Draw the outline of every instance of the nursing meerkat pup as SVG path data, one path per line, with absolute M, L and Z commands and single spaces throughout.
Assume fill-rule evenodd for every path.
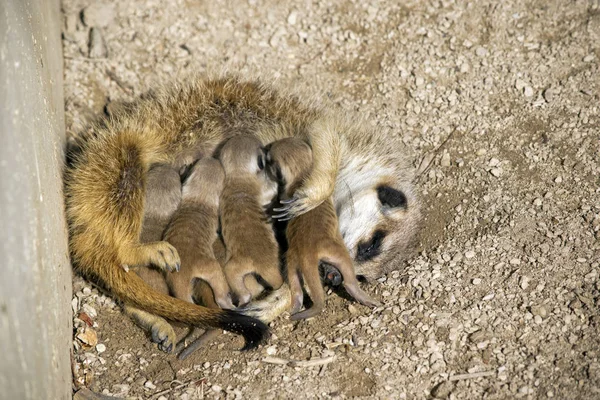
M 95 126 L 73 146 L 65 176 L 65 193 L 71 255 L 75 267 L 86 277 L 101 284 L 118 299 L 139 309 L 190 325 L 230 330 L 245 335 L 248 347 L 255 346 L 267 333 L 267 328 L 254 319 L 243 317 L 234 311 L 205 309 L 154 291 L 135 274 L 124 271 L 120 265 L 136 266 L 156 263 L 175 268 L 180 259 L 167 242 L 142 244 L 139 237 L 142 221 L 148 168 L 155 163 L 177 162 L 190 151 L 211 154 L 224 139 L 249 130 L 264 144 L 288 137 L 298 137 L 310 144 L 313 155 L 313 165 L 309 174 L 283 212 L 283 216 L 298 215 L 317 206 L 332 195 L 342 237 L 355 263 L 356 273 L 375 278 L 397 264 L 387 262 L 402 257 L 415 234 L 419 217 L 418 201 L 412 189 L 412 171 L 396 137 L 381 132 L 379 128 L 358 123 L 341 109 L 327 111 L 314 102 L 306 103 L 296 96 L 279 93 L 269 86 L 253 81 L 245 81 L 232 77 L 214 79 L 191 79 L 149 93 Z
M 284 282 L 279 267 L 279 251 L 272 228 L 267 219 L 263 206 L 275 196 L 277 184 L 268 178 L 265 168 L 265 153 L 260 141 L 252 136 L 237 136 L 227 140 L 219 152 L 219 158 L 225 171 L 225 182 L 220 201 L 221 230 L 227 254 L 224 271 L 232 291 L 237 297 L 239 306 L 245 305 L 256 295 L 248 285 L 256 286 L 256 280 L 274 289 L 278 289 Z
M 213 250 L 213 245 L 218 238 L 219 210 L 219 198 L 223 189 L 224 172 L 219 161 L 213 158 L 205 158 L 196 162 L 189 173 L 183 185 L 180 205 L 174 214 L 163 236 L 163 240 L 167 241 L 177 249 L 181 262 L 181 269 L 177 272 L 166 273 L 166 280 L 172 295 L 182 300 L 193 303 L 194 286 L 200 280 L 206 282 L 212 290 L 216 304 L 223 308 L 234 309 L 229 293 L 229 288 L 221 266 L 216 259 Z
M 292 219 L 285 229 L 288 246 L 286 257 L 288 280 L 291 292 L 292 320 L 309 318 L 317 315 L 323 310 L 325 303 L 325 295 L 321 282 L 319 266 L 324 261 L 342 275 L 344 287 L 350 295 L 363 304 L 373 306 L 377 304 L 360 287 L 354 271 L 353 264 L 339 231 L 337 217 L 331 200 L 327 199 L 318 207 Z M 310 147 L 304 141 L 294 138 L 287 138 L 275 142 L 267 146 L 267 161 L 270 174 L 276 176 L 279 182 L 279 197 L 284 200 L 292 197 L 295 191 L 309 173 L 312 162 L 312 153 Z M 309 291 L 314 306 L 300 313 L 303 302 L 302 277 Z
M 139 240 L 143 243 L 150 243 L 162 240 L 163 234 L 172 216 L 179 206 L 181 199 L 181 184 L 179 171 L 170 165 L 159 164 L 151 167 L 147 176 L 147 186 L 142 229 Z M 165 319 L 132 306 L 124 305 L 124 312 L 134 319 L 139 326 L 150 333 L 153 341 L 158 344 L 160 349 L 167 352 L 171 352 L 176 341 L 176 335 L 174 329 Z M 169 294 L 169 289 L 163 272 L 151 267 L 140 267 L 134 271 L 139 276 L 153 289 L 164 294 Z

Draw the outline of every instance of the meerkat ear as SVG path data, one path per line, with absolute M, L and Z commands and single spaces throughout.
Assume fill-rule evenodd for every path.
M 382 185 L 377 188 L 377 192 L 378 198 L 384 207 L 395 208 L 401 208 L 406 209 L 408 201 L 406 196 L 403 192 L 393 188 L 389 186 Z

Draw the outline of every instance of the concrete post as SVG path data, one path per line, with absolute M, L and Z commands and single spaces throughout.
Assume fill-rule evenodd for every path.
M 69 261 L 61 175 L 64 155 L 64 120 L 62 50 L 60 35 L 61 16 L 59 0 L 0 0 L 0 245 L 2 260 L 0 268 L 0 399 L 71 399 L 70 347 L 72 339 L 71 296 L 71 269 Z

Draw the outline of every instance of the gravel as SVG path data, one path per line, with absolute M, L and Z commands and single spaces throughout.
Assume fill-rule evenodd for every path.
M 134 0 L 103 2 L 114 14 L 89 10 L 97 3 L 83 0 L 64 0 L 64 28 L 66 124 L 70 136 L 115 102 L 131 99 L 156 83 L 179 74 L 223 68 L 319 94 L 335 107 L 354 110 L 386 135 L 400 136 L 415 164 L 432 166 L 419 180 L 425 219 L 417 249 L 407 263 L 396 263 L 397 270 L 365 287 L 384 304 L 374 311 L 330 293 L 325 313 L 311 321 L 293 323 L 284 317 L 272 323 L 273 335 L 267 344 L 254 352 L 239 353 L 240 340 L 229 333 L 183 362 L 160 352 L 108 297 L 77 276 L 74 280 L 74 378 L 76 387 L 86 386 L 100 393 L 122 393 L 143 399 L 164 390 L 168 399 L 223 398 L 385 398 L 406 399 L 598 398 L 600 394 L 598 303 L 600 296 L 600 175 L 598 39 L 600 35 L 600 7 L 597 2 L 481 1 L 332 1 L 289 3 L 264 0 L 225 2 Z M 285 360 L 305 361 L 336 356 L 328 365 L 303 368 L 263 363 L 262 359 L 273 356 Z M 452 138 L 438 151 L 453 130 Z

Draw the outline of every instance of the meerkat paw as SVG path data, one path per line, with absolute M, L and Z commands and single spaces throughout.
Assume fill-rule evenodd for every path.
M 286 221 L 303 214 L 319 206 L 326 198 L 312 198 L 305 194 L 299 189 L 290 199 L 279 201 L 283 205 L 280 207 L 273 208 L 273 210 L 276 214 L 272 215 L 271 219 L 282 221 Z
M 158 344 L 159 349 L 167 353 L 173 352 L 177 339 L 175 332 L 173 328 L 167 321 L 163 320 L 158 320 L 153 323 L 150 329 L 151 336 L 153 342 Z
M 147 260 L 146 265 L 150 264 L 166 272 L 178 272 L 180 269 L 180 258 L 176 249 L 172 245 L 165 241 L 161 241 L 142 245 L 141 252 L 145 259 Z

